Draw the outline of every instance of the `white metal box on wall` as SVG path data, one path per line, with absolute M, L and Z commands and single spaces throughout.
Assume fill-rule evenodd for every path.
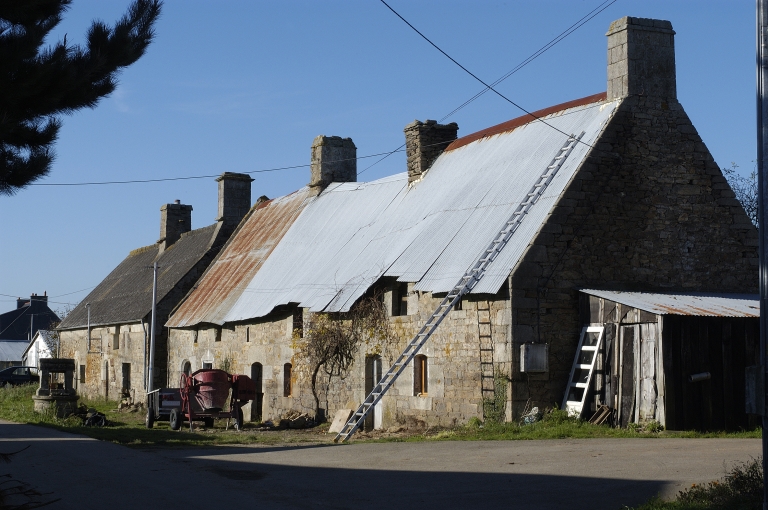
M 521 344 L 520 371 L 524 373 L 539 373 L 548 371 L 548 344 Z

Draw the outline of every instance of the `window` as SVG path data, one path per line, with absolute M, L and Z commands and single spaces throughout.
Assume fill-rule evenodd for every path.
M 392 316 L 404 316 L 408 315 L 408 282 L 396 282 L 392 292 Z
M 214 341 L 216 342 L 220 342 L 221 340 L 222 334 L 222 330 L 220 327 L 216 327 L 214 332 L 215 336 Z
M 190 375 L 191 371 L 191 364 L 188 360 L 183 363 L 182 372 L 188 376 Z
M 428 392 L 428 369 L 427 356 L 423 355 L 417 355 L 414 359 L 414 396 L 426 396 Z
M 246 327 L 246 342 L 250 342 L 250 328 L 248 327 Z
M 197 329 L 195 329 L 192 333 L 193 339 L 193 343 L 196 344 L 198 343 L 198 334 L 199 334 Z
M 301 308 L 297 308 L 293 314 L 293 337 L 304 338 L 304 328 L 303 311 Z
M 120 343 L 120 326 L 116 326 L 113 333 L 113 349 L 119 349 Z
M 212 362 L 203 362 L 203 369 L 212 369 Z
M 292 397 L 292 364 L 287 362 L 284 366 L 284 397 Z
M 86 375 L 86 366 L 81 364 L 80 366 L 79 364 L 79 382 L 83 384 L 85 383 Z

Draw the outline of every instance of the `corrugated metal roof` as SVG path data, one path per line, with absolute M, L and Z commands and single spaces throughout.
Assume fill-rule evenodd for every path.
M 303 208 L 310 194 L 307 187 L 288 196 L 262 203 L 254 207 L 249 215 L 219 255 L 166 324 L 170 327 L 188 327 L 203 322 L 217 324 L 222 324 L 225 315 L 245 290 L 247 285 L 273 250 Z
M 85 327 L 87 323 L 87 312 L 86 303 L 90 303 L 90 318 L 92 326 L 123 323 L 139 321 L 150 313 L 152 301 L 152 266 L 156 258 L 158 263 L 158 303 L 162 300 L 210 249 L 218 231 L 217 223 L 184 234 L 158 257 L 159 248 L 157 244 L 135 250 L 114 269 L 62 322 L 59 328 L 66 329 Z
M 23 353 L 29 344 L 28 340 L 0 340 L 0 362 L 21 362 Z
M 613 301 L 618 303 L 661 315 L 717 316 L 728 317 L 748 317 L 759 318 L 760 310 L 759 295 L 755 294 L 697 293 L 662 293 L 607 291 L 581 288 L 581 292 Z
M 565 142 L 565 136 L 550 126 L 568 133 L 585 133 L 540 200 L 530 211 L 510 242 L 489 268 L 483 280 L 472 290 L 476 293 L 496 293 L 530 243 L 554 204 L 619 105 L 617 101 L 583 104 L 545 116 L 547 123 L 533 122 L 505 131 L 488 135 L 442 154 L 421 181 L 408 187 L 406 173 L 373 182 L 334 184 L 309 202 L 226 316 L 226 322 L 264 316 L 277 306 L 293 302 L 316 311 L 346 311 L 380 276 L 395 276 L 401 281 L 416 282 L 416 290 L 443 292 L 449 291 L 495 236 Z

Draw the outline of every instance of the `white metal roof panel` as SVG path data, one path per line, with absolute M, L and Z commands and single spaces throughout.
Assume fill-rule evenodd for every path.
M 536 234 L 556 201 L 581 164 L 591 145 L 598 138 L 619 102 L 598 102 L 567 109 L 545 117 L 547 123 L 533 122 L 512 130 L 480 139 L 442 154 L 420 182 L 408 187 L 406 173 L 371 182 L 334 184 L 309 202 L 226 316 L 226 322 L 264 316 L 280 304 L 297 303 L 314 311 L 346 311 L 380 276 L 395 276 L 401 281 L 416 282 L 416 290 L 443 292 L 450 290 L 492 240 L 565 142 L 567 137 L 552 127 L 570 134 L 585 132 L 581 143 L 577 144 L 537 204 L 533 206 L 507 246 L 489 267 L 486 275 L 474 289 L 475 293 L 496 293 Z
M 760 310 L 759 295 L 755 294 L 697 293 L 662 293 L 607 291 L 582 288 L 581 292 L 595 296 L 660 315 L 718 316 L 727 317 L 750 317 L 759 318 Z
M 23 354 L 29 344 L 29 340 L 0 340 L 0 362 L 21 362 Z

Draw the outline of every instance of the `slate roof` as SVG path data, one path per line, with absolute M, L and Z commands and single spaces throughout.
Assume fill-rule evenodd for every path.
M 31 296 L 29 304 L 8 312 L 0 314 L 0 340 L 23 340 L 28 342 L 30 338 L 30 326 L 33 326 L 32 337 L 40 329 L 47 329 L 61 320 L 47 305 L 47 298 L 44 296 Z M 30 314 L 34 314 L 34 320 L 30 320 Z
M 87 312 L 86 303 L 90 303 L 90 320 L 92 326 L 136 322 L 146 317 L 151 312 L 152 296 L 152 266 L 156 258 L 159 266 L 157 299 L 159 303 L 211 248 L 218 232 L 217 223 L 184 234 L 158 257 L 159 244 L 152 245 L 132 251 L 62 322 L 59 329 L 71 329 L 85 327 L 87 323 Z
M 219 324 L 265 316 L 277 306 L 296 303 L 313 311 L 346 311 L 381 276 L 396 277 L 399 281 L 416 282 L 415 289 L 437 293 L 449 291 L 496 235 L 568 139 L 565 134 L 585 133 L 538 202 L 533 206 L 507 246 L 489 267 L 484 279 L 472 290 L 476 293 L 496 293 L 527 248 L 561 194 L 618 107 L 619 101 L 606 102 L 604 94 L 599 94 L 534 113 L 547 123 L 525 116 L 455 141 L 436 161 L 420 181 L 410 186 L 405 173 L 370 182 L 332 183 L 319 195 L 308 199 L 295 220 L 255 270 L 237 277 L 239 286 L 223 295 L 208 293 L 209 303 L 196 302 L 199 307 L 217 310 L 211 321 Z M 244 252 L 260 249 L 259 240 L 238 243 L 239 232 L 230 242 Z M 168 326 L 190 325 L 190 315 L 180 319 L 173 313 Z

